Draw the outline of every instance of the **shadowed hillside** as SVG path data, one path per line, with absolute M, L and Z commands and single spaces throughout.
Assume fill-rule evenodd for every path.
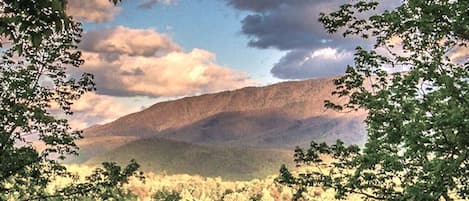
M 95 165 L 105 161 L 115 161 L 119 163 L 124 164 L 132 159 L 136 159 L 142 167 L 142 170 L 158 173 L 165 172 L 169 174 L 187 174 L 214 177 L 220 176 L 226 179 L 241 180 L 247 180 L 255 178 L 262 178 L 269 175 L 276 174 L 281 164 L 288 164 L 293 167 L 293 151 L 263 150 L 254 149 L 232 148 L 208 146 L 194 145 L 186 143 L 163 139 L 151 138 L 134 141 L 117 148 L 113 149 L 106 153 L 93 158 L 84 164 Z
M 360 144 L 364 143 L 364 139 L 363 134 L 365 131 L 363 124 L 363 118 L 350 118 L 321 116 L 304 119 L 300 119 L 286 118 L 286 116 L 278 113 L 246 112 L 230 112 L 226 113 L 221 113 L 182 128 L 166 130 L 162 132 L 159 136 L 170 139 L 198 144 L 240 147 L 270 148 L 292 150 L 297 146 L 308 146 L 312 139 L 323 142 L 334 143 L 338 138 L 349 144 Z

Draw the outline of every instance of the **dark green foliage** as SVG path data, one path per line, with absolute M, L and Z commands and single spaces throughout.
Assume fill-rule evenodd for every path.
M 222 196 L 216 201 L 224 201 L 225 197 L 230 194 L 234 193 L 236 192 L 231 189 L 226 189 L 225 192 L 223 192 Z
M 342 143 L 331 146 L 313 143 L 308 150 L 296 149 L 296 162 L 300 165 L 312 165 L 330 170 L 330 172 L 313 171 L 296 176 L 283 167 L 278 181 L 298 189 L 297 199 L 311 187 L 335 188 L 337 198 L 343 198 L 350 194 L 359 194 L 369 200 L 440 200 L 469 199 L 468 183 L 469 179 L 469 103 L 469 58 L 450 59 L 451 54 L 461 48 L 467 48 L 469 28 L 469 1 L 405 0 L 398 8 L 380 13 L 374 10 L 379 3 L 375 1 L 361 1 L 341 6 L 340 10 L 329 14 L 322 14 L 320 20 L 329 32 L 344 30 L 344 36 L 356 35 L 376 41 L 372 50 L 357 46 L 354 66 L 349 66 L 345 75 L 335 81 L 337 88 L 336 95 L 349 98 L 349 103 L 340 106 L 326 100 L 326 107 L 338 110 L 351 110 L 364 109 L 368 111 L 367 123 L 368 141 L 363 150 L 359 151 L 357 147 L 344 147 Z M 409 68 L 404 72 L 390 73 L 384 69 L 397 67 Z M 402 38 L 402 43 L 395 46 L 387 42 L 393 37 Z M 332 163 L 320 160 L 322 155 L 334 155 Z
M 182 199 L 179 192 L 173 191 L 172 192 L 165 190 L 160 190 L 155 193 L 152 198 L 155 201 L 178 201 Z
M 52 109 L 59 110 L 67 115 L 72 115 L 71 107 L 72 103 L 85 93 L 94 90 L 93 75 L 86 73 L 80 74 L 71 72 L 80 72 L 76 69 L 83 63 L 80 51 L 77 50 L 77 44 L 80 40 L 82 31 L 81 24 L 75 21 L 64 12 L 65 0 L 2 0 L 0 4 L 0 34 L 1 40 L 0 81 L 0 200 L 54 200 L 73 199 L 77 196 L 90 196 L 90 198 L 107 200 L 129 194 L 120 188 L 126 183 L 128 177 L 134 175 L 138 166 L 134 161 L 123 170 L 111 163 L 105 163 L 103 169 L 97 169 L 94 174 L 87 178 L 87 182 L 74 184 L 52 193 L 45 190 L 57 177 L 75 178 L 58 161 L 68 155 L 77 154 L 78 148 L 74 141 L 82 136 L 80 131 L 72 131 L 66 119 L 60 119 L 51 114 Z M 33 141 L 39 142 L 43 149 L 38 149 L 32 146 Z
M 168 174 L 185 174 L 198 175 L 206 177 L 221 177 L 228 180 L 251 180 L 257 178 L 262 178 L 273 174 L 278 170 L 278 166 L 284 163 L 294 165 L 290 151 L 264 150 L 244 148 L 222 147 L 218 147 L 198 145 L 175 141 L 156 138 L 145 138 L 131 142 L 112 150 L 109 150 L 102 154 L 88 160 L 85 164 L 93 166 L 98 165 L 104 161 L 115 161 L 119 164 L 124 164 L 133 158 L 140 162 L 141 170 L 148 172 L 165 172 Z M 82 147 L 83 152 L 88 148 Z

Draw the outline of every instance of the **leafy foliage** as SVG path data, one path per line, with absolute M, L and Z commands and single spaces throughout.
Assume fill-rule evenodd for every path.
M 256 178 L 262 178 L 277 172 L 279 166 L 284 163 L 294 166 L 292 152 L 287 152 L 272 150 L 262 150 L 245 148 L 219 147 L 196 145 L 188 143 L 156 138 L 146 138 L 131 142 L 101 154 L 88 160 L 85 164 L 90 165 L 95 165 L 100 164 L 104 161 L 114 161 L 120 164 L 124 164 L 132 159 L 136 159 L 142 167 L 140 169 L 146 172 L 165 172 L 168 174 L 194 174 L 202 176 L 215 177 L 219 176 L 225 179 L 238 180 L 250 180 Z M 81 154 L 88 150 L 86 147 L 81 147 Z M 89 147 L 95 147 L 100 145 L 95 144 Z M 92 152 L 92 149 L 87 152 Z
M 350 194 L 360 194 L 366 200 L 439 200 L 468 199 L 469 163 L 469 118 L 468 91 L 469 57 L 457 58 L 450 56 L 457 51 L 467 49 L 469 28 L 469 1 L 405 0 L 398 8 L 380 13 L 377 9 L 379 1 L 359 1 L 355 3 L 342 5 L 338 11 L 321 15 L 320 20 L 329 32 L 344 30 L 344 36 L 355 35 L 375 41 L 374 47 L 369 50 L 363 47 L 357 47 L 355 57 L 355 65 L 348 67 L 345 75 L 335 81 L 337 88 L 336 95 L 350 98 L 347 104 L 339 105 L 326 100 L 325 106 L 337 110 L 355 110 L 364 109 L 368 111 L 367 122 L 368 141 L 361 152 L 356 146 L 346 147 L 340 142 L 332 146 L 313 143 L 308 150 L 297 149 L 295 157 L 297 164 L 331 169 L 325 172 L 315 170 L 296 176 L 283 166 L 278 182 L 295 187 L 298 191 L 296 199 L 300 199 L 303 193 L 311 187 L 335 188 L 337 198 L 343 199 Z M 325 162 L 322 158 L 327 155 L 333 155 L 333 163 Z M 389 41 L 396 38 L 402 41 L 398 44 L 394 44 Z M 405 72 L 397 72 L 394 68 L 405 68 Z
M 74 141 L 82 136 L 80 131 L 72 131 L 66 119 L 60 119 L 51 114 L 51 110 L 56 109 L 68 115 L 72 114 L 71 107 L 72 103 L 85 93 L 94 90 L 93 75 L 86 73 L 79 75 L 73 73 L 83 62 L 80 51 L 77 50 L 77 45 L 80 40 L 82 31 L 81 24 L 65 14 L 64 8 L 67 3 L 63 0 L 5 0 L 0 2 L 0 36 L 1 40 L 0 83 L 0 199 L 25 200 L 63 199 L 87 195 L 105 200 L 125 194 L 120 188 L 126 182 L 126 178 L 135 174 L 138 166 L 134 161 L 123 170 L 111 163 L 105 163 L 103 169 L 97 169 L 94 175 L 87 178 L 88 182 L 73 185 L 56 191 L 52 194 L 45 190 L 56 177 L 73 177 L 64 166 L 59 164 L 59 160 L 68 155 L 77 154 L 78 148 Z M 39 150 L 33 146 L 32 141 L 42 142 L 45 149 Z
M 172 192 L 165 190 L 159 190 L 161 191 L 157 191 L 153 196 L 153 200 L 158 201 L 178 201 L 182 199 L 182 198 L 179 192 L 173 191 Z

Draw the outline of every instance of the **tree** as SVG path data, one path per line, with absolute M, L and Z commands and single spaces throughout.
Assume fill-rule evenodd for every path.
M 295 159 L 298 165 L 315 166 L 315 169 L 296 175 L 283 166 L 277 182 L 297 188 L 298 192 L 295 199 L 300 199 L 302 194 L 312 187 L 334 188 L 337 197 L 342 199 L 351 194 L 358 194 L 368 200 L 449 200 L 469 198 L 469 106 L 469 58 L 467 54 L 463 57 L 457 57 L 457 52 L 467 51 L 469 36 L 469 2 L 459 0 L 405 0 L 396 8 L 382 12 L 377 10 L 378 1 L 358 1 L 354 3 L 342 5 L 339 10 L 328 14 L 321 14 L 320 19 L 327 31 L 332 33 L 343 30 L 344 36 L 355 35 L 374 41 L 374 48 L 356 47 L 354 66 L 349 66 L 344 76 L 335 80 L 337 90 L 333 93 L 338 96 L 348 98 L 348 102 L 342 106 L 329 101 L 324 102 L 327 108 L 344 111 L 363 109 L 369 113 L 366 119 L 368 139 L 362 150 L 357 146 L 346 146 L 341 142 L 331 146 L 313 142 L 308 150 L 297 148 L 295 152 Z M 395 45 L 388 41 L 396 38 L 401 39 L 401 44 Z M 327 162 L 323 159 L 326 154 L 332 156 L 332 162 Z M 397 72 L 397 66 L 407 70 Z
M 80 52 L 77 48 L 82 32 L 81 24 L 65 13 L 64 9 L 66 4 L 66 0 L 1 0 L 0 5 L 0 39 L 1 54 L 0 67 L 0 200 L 30 200 L 73 199 L 87 195 L 97 199 L 108 199 L 128 196 L 130 194 L 121 188 L 123 184 L 127 183 L 127 179 L 137 173 L 138 165 L 134 160 L 126 168 L 122 168 L 113 163 L 104 163 L 104 167 L 96 169 L 93 174 L 86 178 L 86 183 L 75 183 L 50 193 L 46 190 L 54 179 L 60 177 L 75 178 L 59 161 L 68 155 L 77 154 L 78 148 L 74 141 L 81 138 L 81 131 L 72 131 L 66 119 L 60 119 L 50 113 L 54 104 L 67 115 L 72 115 L 71 106 L 82 94 L 94 90 L 93 75 L 86 73 L 75 77 L 70 71 L 77 68 L 83 63 Z M 38 141 L 44 143 L 44 149 L 39 150 L 32 145 L 32 141 Z
M 164 189 L 156 192 L 152 197 L 153 200 L 158 201 L 178 201 L 182 200 L 182 198 L 180 194 L 180 192 L 174 191 L 169 191 Z

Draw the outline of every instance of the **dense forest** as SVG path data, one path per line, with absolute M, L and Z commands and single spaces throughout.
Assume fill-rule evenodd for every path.
M 133 195 L 130 199 L 165 201 L 195 201 L 199 200 L 204 201 L 238 201 L 242 200 L 261 201 L 287 201 L 291 200 L 296 192 L 295 189 L 281 184 L 276 181 L 277 175 L 273 175 L 260 179 L 256 179 L 248 181 L 227 181 L 220 177 L 206 177 L 184 174 L 174 175 L 147 173 L 144 180 L 134 178 L 130 179 L 128 184 L 122 186 L 129 190 Z M 310 192 L 304 195 L 304 200 L 319 201 L 335 200 L 334 190 L 325 190 L 317 187 L 310 189 Z M 81 177 L 91 174 L 94 168 L 88 166 L 78 165 L 67 165 L 68 169 L 75 174 L 81 175 Z M 52 193 L 55 185 L 58 189 L 73 181 L 66 179 L 61 179 L 54 182 L 49 188 Z M 357 196 L 350 196 L 349 199 L 358 198 Z

